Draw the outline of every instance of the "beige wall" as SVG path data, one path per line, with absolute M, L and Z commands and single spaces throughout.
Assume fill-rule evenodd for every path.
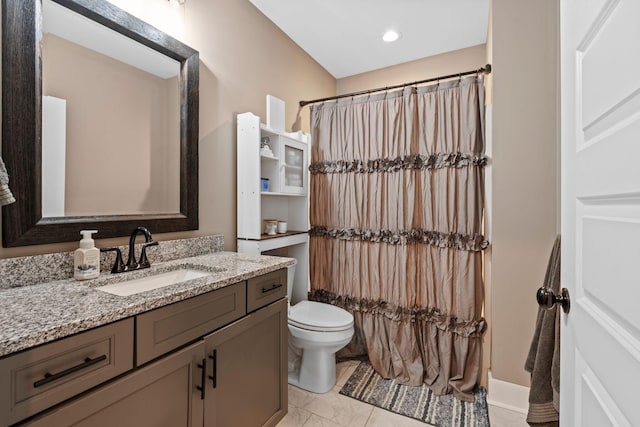
M 337 80 L 336 90 L 339 94 L 406 83 L 455 73 L 477 69 L 484 66 L 486 62 L 486 55 L 485 44 L 475 46 L 417 60 Z
M 187 0 L 185 6 L 174 9 L 166 1 L 150 0 L 112 0 L 115 4 L 198 50 L 200 54 L 200 142 L 199 147 L 200 169 L 199 177 L 200 187 L 199 209 L 200 229 L 194 232 L 153 234 L 159 240 L 220 233 L 225 235 L 225 249 L 234 250 L 236 246 L 236 193 L 235 114 L 252 110 L 264 120 L 266 115 L 266 94 L 272 94 L 286 101 L 286 128 L 308 130 L 309 125 L 308 106 L 299 114 L 297 101 L 335 95 L 335 79 L 312 59 L 246 0 Z M 64 244 L 0 249 L 0 258 L 76 249 L 77 241 Z M 102 245 L 127 242 L 126 237 L 97 242 Z M 101 239 L 98 233 L 94 238 Z
M 490 369 L 492 334 L 493 332 L 492 325 L 492 247 L 491 244 L 484 252 L 484 269 L 485 291 L 484 313 L 487 325 L 483 342 L 482 359 L 481 382 L 482 386 L 488 386 L 488 373 Z M 488 73 L 485 77 L 485 152 L 489 159 L 493 157 L 493 108 L 492 104 L 493 78 L 493 73 Z M 492 239 L 492 210 L 493 198 L 492 194 L 493 180 L 493 168 L 492 163 L 490 160 L 485 168 L 485 210 L 484 235 L 491 243 Z M 490 8 L 487 33 L 486 54 L 486 64 L 492 64 L 492 51 L 493 45 L 492 36 L 492 12 Z
M 558 147 L 559 143 L 558 130 L 559 109 L 558 102 L 558 0 L 493 0 L 491 61 L 493 65 L 492 212 L 491 314 L 492 334 L 491 370 L 495 379 L 528 386 L 530 377 L 523 367 L 532 337 L 537 308 L 535 292 L 543 281 L 550 250 L 558 229 Z
M 179 84 L 178 80 L 179 66 L 176 61 L 176 77 L 165 79 L 139 69 L 51 34 L 44 34 L 42 44 L 43 72 L 43 95 L 66 99 L 66 151 L 65 216 L 154 213 L 174 213 L 180 210 L 179 187 Z

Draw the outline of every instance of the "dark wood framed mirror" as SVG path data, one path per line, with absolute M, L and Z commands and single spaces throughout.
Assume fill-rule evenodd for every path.
M 175 108 L 180 128 L 175 130 L 176 142 L 179 146 L 179 164 L 176 174 L 180 195 L 175 197 L 179 208 L 169 212 L 86 214 L 79 215 L 43 216 L 42 139 L 43 87 L 42 39 L 43 35 L 43 0 L 2 0 L 2 156 L 10 176 L 10 187 L 16 199 L 15 203 L 2 208 L 2 235 L 4 247 L 35 245 L 78 240 L 80 229 L 98 229 L 97 238 L 127 236 L 136 226 L 143 226 L 155 233 L 193 230 L 198 228 L 198 145 L 199 63 L 198 52 L 166 34 L 104 0 L 46 0 L 76 13 L 177 62 L 178 66 L 176 97 L 180 105 Z M 109 165 L 114 177 L 122 172 L 122 165 Z M 122 150 L 122 158 L 134 155 L 128 150 Z M 123 184 L 119 190 L 124 196 L 129 189 Z M 103 159 L 95 158 L 96 165 Z

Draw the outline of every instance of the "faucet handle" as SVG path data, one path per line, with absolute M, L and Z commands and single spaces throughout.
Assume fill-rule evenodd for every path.
M 139 268 L 145 268 L 150 267 L 150 263 L 147 257 L 146 251 L 147 247 L 152 246 L 158 246 L 158 242 L 148 242 L 150 243 L 145 243 L 142 248 L 139 260 Z
M 102 252 L 108 252 L 112 251 L 116 252 L 116 256 L 114 264 L 112 268 L 111 273 L 120 273 L 124 271 L 125 271 L 125 266 L 122 258 L 122 254 L 120 249 L 116 247 L 112 247 L 110 248 L 100 248 L 101 253 Z

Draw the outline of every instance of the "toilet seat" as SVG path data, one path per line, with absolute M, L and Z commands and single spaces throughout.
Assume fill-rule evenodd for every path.
M 303 329 L 322 332 L 341 331 L 346 330 L 353 327 L 353 315 L 345 310 L 341 308 L 328 304 L 305 300 L 300 302 L 290 308 L 288 323 L 293 326 Z

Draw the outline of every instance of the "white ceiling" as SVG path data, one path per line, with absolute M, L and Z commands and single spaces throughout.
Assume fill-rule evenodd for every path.
M 250 0 L 258 9 L 279 27 L 293 40 L 337 79 L 450 51 L 485 43 L 487 34 L 489 10 L 489 0 Z M 382 34 L 389 29 L 393 29 L 401 33 L 401 37 L 397 42 L 387 43 L 382 41 Z

